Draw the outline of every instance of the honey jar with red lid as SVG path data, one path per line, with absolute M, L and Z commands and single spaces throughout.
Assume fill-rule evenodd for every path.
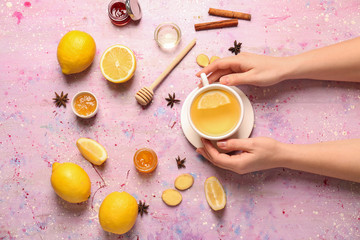
M 129 23 L 131 20 L 136 21 L 140 20 L 142 16 L 142 14 L 140 6 L 137 0 L 113 0 L 109 3 L 108 8 L 108 15 L 112 23 L 117 26 L 123 26 Z

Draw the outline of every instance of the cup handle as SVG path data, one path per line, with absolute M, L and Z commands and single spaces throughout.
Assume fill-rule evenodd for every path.
M 209 82 L 207 77 L 205 73 L 201 73 L 200 77 L 201 76 L 203 86 L 205 86 L 209 85 Z

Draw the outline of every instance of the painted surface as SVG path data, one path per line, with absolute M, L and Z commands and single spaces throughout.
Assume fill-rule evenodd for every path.
M 215 167 L 199 157 L 184 137 L 179 123 L 181 104 L 169 109 L 164 98 L 173 91 L 183 101 L 199 80 L 193 75 L 200 69 L 195 62 L 196 56 L 201 53 L 223 57 L 231 55 L 228 49 L 235 39 L 243 43 L 242 51 L 278 56 L 287 56 L 355 37 L 360 34 L 360 4 L 359 0 L 339 1 L 304 1 L 288 0 L 262 1 L 228 0 L 140 1 L 144 18 L 137 24 L 131 23 L 124 27 L 114 27 L 107 17 L 107 1 L 90 1 L 67 0 L 56 1 L 34 0 L 5 0 L 0 2 L 0 122 L 0 239 L 356 239 L 360 237 L 360 184 L 284 169 L 275 169 L 241 176 Z M 255 126 L 252 136 L 269 136 L 288 143 L 306 143 L 360 137 L 360 84 L 300 80 L 284 82 L 272 87 L 261 88 L 249 86 L 240 86 L 252 102 L 255 112 Z M 150 204 L 149 214 L 138 218 L 135 227 L 123 236 L 108 234 L 101 229 L 97 217 L 98 208 L 105 196 L 111 192 L 124 190 Z M 57 43 L 66 32 L 74 29 L 89 32 L 96 41 L 97 51 L 94 63 L 87 71 L 73 76 L 63 76 L 56 58 Z M 51 164 L 55 162 L 75 162 L 86 170 L 92 181 L 92 195 L 88 202 L 80 204 L 67 203 L 57 197 L 50 186 Z M 123 44 L 135 51 L 138 65 L 134 79 L 124 84 L 111 84 L 103 78 L 98 66 L 102 52 L 112 44 Z M 68 92 L 70 98 L 80 90 L 93 91 L 101 102 L 97 117 L 89 120 L 78 119 L 69 108 L 56 108 L 52 101 L 55 92 Z M 195 37 L 199 40 L 196 46 L 156 91 L 154 102 L 145 110 L 135 102 L 133 95 L 138 89 L 151 83 L 182 48 Z M 220 19 L 207 14 L 209 6 L 252 13 L 252 22 L 240 21 L 238 28 L 195 32 L 192 24 Z M 180 26 L 183 36 L 181 43 L 173 52 L 162 52 L 153 39 L 153 32 L 156 26 L 165 21 L 175 22 Z M 74 144 L 79 137 L 90 137 L 102 143 L 108 151 L 109 159 L 103 167 L 93 168 L 81 155 Z M 228 204 L 223 212 L 215 213 L 208 208 L 203 191 L 203 184 L 206 178 L 214 175 L 218 177 L 226 189 Z M 183 194 L 183 202 L 176 208 L 167 207 L 161 200 L 161 191 L 171 187 L 176 176 L 188 172 L 195 177 L 195 185 Z M 133 153 L 140 147 L 150 147 L 158 153 L 159 165 L 155 174 L 144 176 L 136 172 L 132 162 Z M 186 158 L 186 169 L 177 170 L 175 159 L 178 155 Z

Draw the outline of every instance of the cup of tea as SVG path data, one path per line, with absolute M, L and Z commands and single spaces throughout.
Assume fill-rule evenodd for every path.
M 198 89 L 193 95 L 190 100 L 190 106 L 187 114 L 191 127 L 202 137 L 211 140 L 219 140 L 228 138 L 238 130 L 242 122 L 244 113 L 244 105 L 242 100 L 238 94 L 231 87 L 215 83 L 209 84 L 206 74 L 202 72 L 201 76 L 203 87 Z

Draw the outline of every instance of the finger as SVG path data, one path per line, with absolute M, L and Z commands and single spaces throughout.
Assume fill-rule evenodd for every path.
M 209 83 L 212 83 L 218 81 L 220 77 L 233 73 L 232 72 L 230 69 L 225 69 L 223 70 L 218 70 L 214 72 L 208 77 Z
M 204 149 L 207 153 L 209 157 L 209 159 L 207 159 L 215 165 L 219 167 L 231 170 L 234 166 L 235 161 L 232 161 L 230 156 L 226 154 L 222 153 L 219 153 L 218 151 L 212 144 L 209 140 L 203 139 L 202 140 L 202 141 L 204 145 Z
M 217 70 L 230 69 L 232 65 L 237 63 L 237 60 L 232 57 L 228 57 L 220 59 L 219 59 L 210 64 L 197 73 L 196 76 L 200 77 L 201 73 L 205 73 L 207 75 L 211 73 L 211 72 L 215 72 Z
M 245 139 L 234 139 L 222 140 L 217 142 L 217 146 L 221 149 L 228 151 L 234 151 L 239 150 L 247 152 L 249 152 L 253 150 L 253 140 L 249 138 Z
M 210 159 L 209 155 L 207 153 L 204 149 L 205 148 L 199 148 L 195 150 L 197 151 L 196 152 L 200 154 L 205 158 L 208 160 Z
M 233 72 L 229 69 L 225 69 L 223 70 L 218 70 L 212 73 L 208 78 L 208 80 L 210 84 L 217 81 L 222 76 L 232 73 Z M 203 85 L 201 81 L 200 82 L 198 85 L 198 86 L 200 89 Z
M 251 69 L 250 71 L 242 73 L 235 73 L 226 75 L 221 77 L 219 81 L 220 81 L 220 83 L 225 85 L 232 86 L 244 84 L 249 84 L 253 85 L 255 83 L 251 81 Z

